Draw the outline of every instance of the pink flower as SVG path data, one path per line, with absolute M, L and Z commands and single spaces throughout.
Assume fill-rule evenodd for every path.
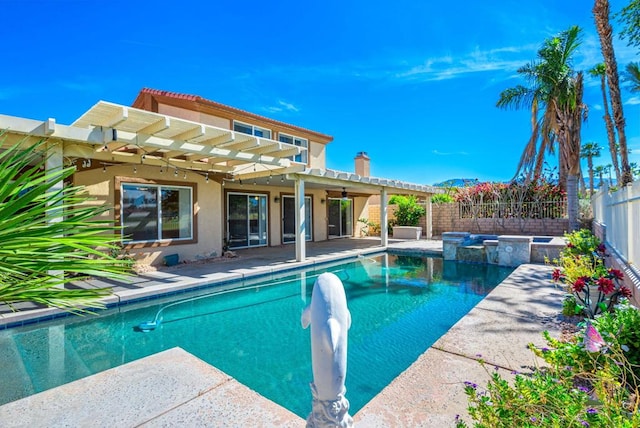
M 614 290 L 615 292 L 615 285 L 611 279 L 600 277 L 596 282 L 598 289 L 606 295 L 613 293 Z
M 587 325 L 583 342 L 585 349 L 589 352 L 599 352 L 605 343 L 602 337 L 595 327 L 587 320 Z

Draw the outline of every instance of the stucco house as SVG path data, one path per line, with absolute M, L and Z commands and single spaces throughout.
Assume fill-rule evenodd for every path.
M 100 101 L 70 125 L 61 125 L 50 119 L 43 121 L 0 115 L 0 129 L 6 129 L 4 145 L 46 139 L 50 150 L 47 169 L 75 163 L 74 184 L 85 186 L 96 202 L 114 207 L 107 215 L 122 228 L 122 244 L 143 263 L 158 264 L 169 254 L 178 254 L 181 261 L 220 256 L 225 248 L 236 249 L 290 244 L 298 261 L 305 258 L 306 242 L 353 236 L 359 231 L 358 219 L 367 217 L 369 197 L 379 195 L 381 202 L 381 246 L 387 245 L 386 215 L 385 202 L 388 194 L 415 194 L 427 199 L 437 190 L 428 186 L 369 176 L 369 157 L 361 151 L 355 158 L 355 172 L 334 171 L 326 167 L 326 150 L 334 137 L 221 104 L 197 96 L 145 88 L 141 90 L 131 107 Z

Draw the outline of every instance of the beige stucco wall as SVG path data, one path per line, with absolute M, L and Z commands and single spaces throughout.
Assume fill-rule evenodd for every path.
M 309 141 L 309 168 L 315 168 L 326 169 L 326 145 L 312 141 Z
M 158 113 L 176 117 L 192 121 L 225 129 L 231 129 L 230 121 L 227 119 L 191 110 L 159 103 L 158 106 Z
M 195 183 L 196 187 L 194 213 L 197 217 L 197 239 L 197 243 L 168 245 L 161 243 L 156 244 L 152 247 L 130 248 L 130 253 L 135 256 L 136 260 L 145 264 L 161 264 L 163 255 L 178 253 L 181 260 L 195 260 L 203 258 L 220 256 L 222 245 L 222 206 L 221 185 L 212 180 L 206 183 L 204 177 L 192 172 L 187 173 L 187 180 L 176 179 L 167 173 L 161 174 L 159 167 L 137 165 L 137 174 L 133 174 L 132 166 L 128 165 L 107 166 L 107 171 L 103 172 L 101 168 L 87 171 L 77 172 L 74 176 L 74 184 L 85 186 L 89 194 L 97 199 L 93 203 L 106 203 L 112 209 L 106 214 L 111 220 L 115 219 L 114 207 L 115 183 L 115 177 L 131 178 L 133 179 L 142 177 L 162 183 L 186 184 Z

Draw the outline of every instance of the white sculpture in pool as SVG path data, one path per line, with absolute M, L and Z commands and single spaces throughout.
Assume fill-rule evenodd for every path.
M 347 366 L 347 344 L 348 330 L 351 324 L 351 316 L 347 306 L 344 287 L 340 279 L 334 273 L 323 273 L 317 279 L 314 285 L 311 302 L 305 309 L 301 319 L 303 328 L 311 327 L 311 340 L 313 375 L 314 379 L 311 388 L 313 397 L 312 410 L 307 419 L 307 427 L 353 427 L 353 421 L 348 412 L 349 408 L 349 403 L 345 396 L 345 382 Z

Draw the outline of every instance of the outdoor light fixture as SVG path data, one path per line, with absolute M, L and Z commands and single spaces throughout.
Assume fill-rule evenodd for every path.
M 321 200 L 320 198 L 320 203 L 322 204 L 326 204 L 324 203 L 326 202 L 324 198 L 322 198 Z
M 205 182 L 208 183 L 209 183 L 209 178 L 208 171 L 205 175 Z
M 280 202 L 280 198 L 279 196 L 275 196 L 274 199 L 274 203 L 278 203 Z
M 346 200 L 347 198 L 347 193 L 345 188 L 343 186 L 343 190 L 341 194 L 343 200 Z

